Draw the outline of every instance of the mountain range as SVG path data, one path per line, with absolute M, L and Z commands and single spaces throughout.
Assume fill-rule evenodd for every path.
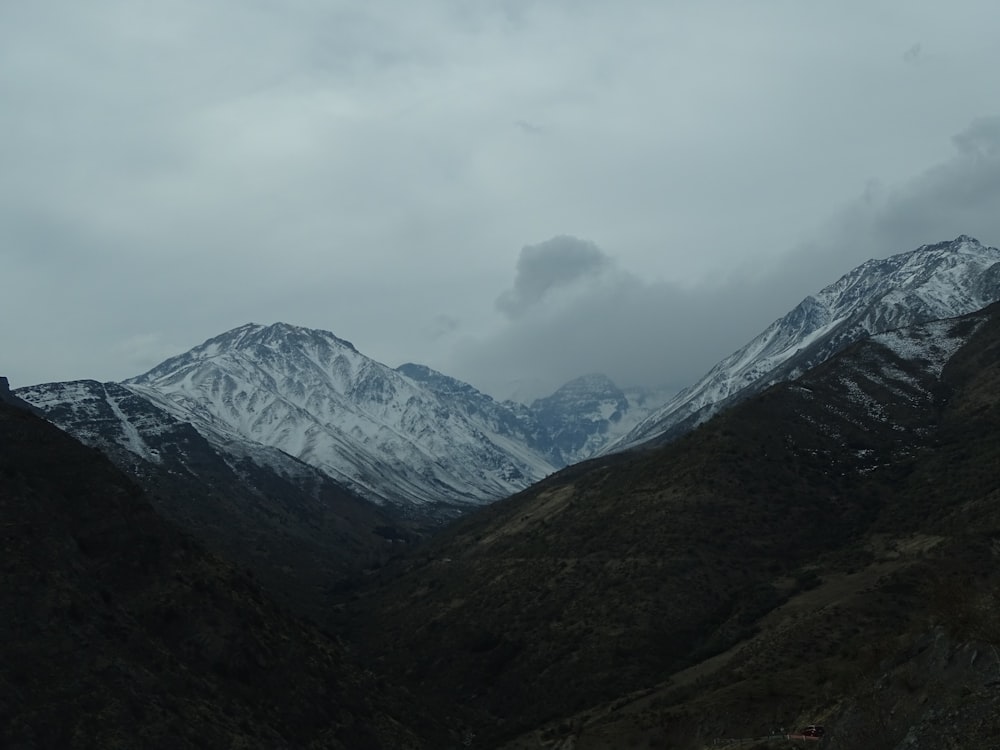
M 584 375 L 528 406 L 511 401 L 498 402 L 470 385 L 413 362 L 394 369 L 372 360 L 332 333 L 279 323 L 271 325 L 248 324 L 215 337 L 135 378 L 116 384 L 48 384 L 18 389 L 17 396 L 46 411 L 55 422 L 87 442 L 108 447 L 124 460 L 123 449 L 152 467 L 162 460 L 154 444 L 182 459 L 183 450 L 165 448 L 163 420 L 190 425 L 227 464 L 249 463 L 286 476 L 314 468 L 349 493 L 416 518 L 444 520 L 523 489 L 560 468 L 597 455 L 677 437 L 726 406 L 782 380 L 791 379 L 862 337 L 907 325 L 969 313 L 1000 297 L 1000 251 L 965 236 L 864 264 L 804 301 L 742 348 L 717 364 L 698 382 L 668 400 L 663 393 L 622 389 L 601 374 Z M 77 401 L 108 404 L 96 421 Z M 101 388 L 117 397 L 90 399 Z
M 530 407 L 512 401 L 498 402 L 467 384 L 418 364 L 405 364 L 394 370 L 361 354 L 353 345 L 328 332 L 280 324 L 265 326 L 251 323 L 220 335 L 123 383 L 78 382 L 45 384 L 18 389 L 16 395 L 43 410 L 49 418 L 85 442 L 105 448 L 132 472 L 147 473 L 170 458 L 182 465 L 191 452 L 177 440 L 195 440 L 230 464 L 245 463 L 286 476 L 316 470 L 348 492 L 407 515 L 423 518 L 447 518 L 519 490 L 570 463 L 585 458 L 610 439 L 623 434 L 661 402 L 641 389 L 622 390 L 602 375 L 578 377 Z
M 459 381 L 415 363 L 387 369 L 330 333 L 281 324 L 241 326 L 124 383 L 68 382 L 10 390 L 0 379 L 0 609 L 0 743 L 10 747 L 487 748 L 569 750 L 787 744 L 783 728 L 823 723 L 830 750 L 990 747 L 1000 735 L 1000 579 L 995 572 L 1000 550 L 1000 316 L 998 251 L 964 237 L 862 266 L 800 305 L 694 387 L 652 417 L 656 397 L 624 391 L 600 375 L 584 376 L 531 406 L 496 401 Z M 674 423 L 668 409 L 692 396 Z M 40 420 L 38 411 L 81 442 Z

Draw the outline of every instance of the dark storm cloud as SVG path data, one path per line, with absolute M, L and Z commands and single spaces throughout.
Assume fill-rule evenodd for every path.
M 513 287 L 500 295 L 496 302 L 497 308 L 512 318 L 519 317 L 528 309 L 541 301 L 551 290 L 568 285 L 579 279 L 599 274 L 609 266 L 610 259 L 592 242 L 563 234 L 538 244 L 526 246 L 520 251 Z

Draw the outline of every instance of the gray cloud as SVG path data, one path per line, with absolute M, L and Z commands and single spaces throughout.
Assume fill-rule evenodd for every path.
M 538 244 L 523 247 L 518 258 L 513 288 L 502 293 L 496 302 L 497 308 L 512 318 L 520 316 L 528 309 L 537 304 L 552 290 L 569 285 L 582 278 L 597 276 L 610 266 L 610 258 L 593 242 L 566 235 L 560 235 Z
M 486 390 L 502 397 L 514 392 L 535 397 L 547 394 L 566 381 L 585 372 L 604 372 L 623 385 L 661 386 L 679 389 L 703 372 L 706 364 L 715 361 L 756 331 L 742 319 L 730 317 L 738 301 L 753 302 L 739 288 L 689 289 L 665 282 L 645 283 L 632 274 L 619 273 L 602 275 L 600 283 L 589 285 L 557 306 L 533 308 L 491 337 L 461 342 L 454 366 Z M 727 304 L 720 305 L 717 294 L 728 294 Z
M 961 155 L 982 158 L 992 158 L 1000 154 L 1000 115 L 990 117 L 980 117 L 973 121 L 968 128 L 953 137 L 952 140 Z
M 956 151 L 947 159 L 926 169 L 898 185 L 873 187 L 835 216 L 824 232 L 816 250 L 810 255 L 836 257 L 835 245 L 852 249 L 854 256 L 877 257 L 914 248 L 922 244 L 950 239 L 962 234 L 974 236 L 984 243 L 996 245 L 1000 240 L 1000 213 L 995 208 L 1000 205 L 1000 116 L 980 116 L 951 139 Z
M 513 393 L 531 398 L 544 395 L 582 372 L 602 371 L 622 385 L 659 386 L 676 390 L 692 383 L 716 362 L 738 348 L 807 295 L 817 291 L 862 262 L 967 233 L 995 246 L 1000 236 L 1000 149 L 995 148 L 1000 134 L 999 118 L 979 117 L 952 139 L 956 150 L 950 158 L 893 187 L 870 182 L 856 199 L 843 205 L 805 241 L 766 260 L 747 259 L 714 276 L 686 284 L 646 278 L 623 270 L 601 249 L 591 245 L 586 257 L 602 260 L 587 266 L 591 283 L 575 285 L 558 305 L 545 305 L 541 292 L 534 295 L 536 305 L 525 305 L 490 337 L 462 340 L 453 362 L 455 369 L 501 398 Z M 526 270 L 519 261 L 515 289 Z
M 540 126 L 524 120 L 519 120 L 515 122 L 515 126 L 522 132 L 528 135 L 536 136 L 544 134 L 545 130 Z
M 439 314 L 434 317 L 428 332 L 429 338 L 433 340 L 441 339 L 455 334 L 461 327 L 461 321 L 456 317 L 445 314 Z

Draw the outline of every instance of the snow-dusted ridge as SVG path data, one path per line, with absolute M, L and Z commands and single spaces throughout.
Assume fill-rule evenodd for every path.
M 453 503 L 480 504 L 512 493 L 556 470 L 542 455 L 498 430 L 495 424 L 473 417 L 399 372 L 364 356 L 352 345 L 329 332 L 277 323 L 269 326 L 248 324 L 213 338 L 186 353 L 170 359 L 143 375 L 125 382 L 126 386 L 180 417 L 184 416 L 213 441 L 246 440 L 277 448 L 320 469 L 375 501 L 403 504 Z
M 759 391 L 777 381 L 794 378 L 862 337 L 907 326 L 971 313 L 1000 298 L 1000 249 L 984 246 L 971 237 L 963 235 L 950 242 L 929 245 L 882 260 L 873 258 L 815 294 L 805 298 L 795 309 L 773 323 L 749 343 L 714 366 L 701 380 L 679 393 L 625 436 L 604 446 L 602 453 L 610 453 L 681 432 L 708 419 L 725 405 Z
M 533 408 L 512 402 L 498 402 L 469 385 L 419 364 L 406 364 L 394 370 L 361 354 L 352 344 L 331 333 L 279 323 L 271 325 L 247 324 L 217 336 L 123 383 L 71 382 L 21 388 L 24 397 L 39 406 L 50 419 L 85 442 L 115 455 L 129 469 L 142 474 L 144 462 L 160 465 L 160 452 L 169 446 L 172 461 L 163 469 L 198 476 L 199 458 L 185 458 L 178 442 L 192 438 L 181 426 L 191 429 L 203 443 L 196 455 L 212 454 L 239 476 L 246 461 L 283 477 L 297 476 L 307 484 L 313 481 L 306 468 L 318 471 L 369 500 L 392 504 L 432 520 L 452 516 L 458 507 L 490 502 L 518 491 L 568 463 L 588 457 L 594 447 L 623 432 L 662 401 L 647 393 L 620 390 L 601 375 L 574 380 Z
M 872 339 L 895 353 L 899 358 L 923 362 L 927 371 L 939 378 L 943 368 L 959 348 L 965 344 L 982 323 L 980 320 L 960 333 L 956 332 L 953 320 L 938 320 L 914 328 L 894 330 L 874 335 Z
M 182 446 L 196 442 L 238 475 L 248 461 L 279 475 L 330 478 L 377 503 L 387 503 L 436 518 L 515 493 L 561 467 L 606 452 L 676 436 L 728 405 L 778 381 L 792 379 L 859 339 L 877 334 L 893 351 L 913 353 L 923 339 L 891 332 L 900 327 L 967 314 L 1000 298 L 1000 252 L 965 236 L 882 260 L 869 261 L 801 303 L 692 386 L 674 397 L 620 389 L 604 376 L 594 374 L 575 379 L 532 405 L 497 401 L 467 384 L 421 365 L 409 364 L 393 369 L 371 359 L 332 333 L 285 324 L 247 324 L 219 335 L 125 383 L 58 383 L 20 389 L 16 392 L 84 442 L 115 450 L 128 462 L 161 463 L 159 451 L 172 450 L 168 465 L 198 475 L 197 459 L 185 463 Z M 931 326 L 919 358 L 939 368 L 959 343 L 958 338 L 934 334 Z

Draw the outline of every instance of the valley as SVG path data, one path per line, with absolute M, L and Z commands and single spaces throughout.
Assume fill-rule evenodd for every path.
M 964 236 L 860 267 L 806 301 L 673 400 L 655 403 L 598 375 L 579 379 L 531 406 L 498 401 L 423 365 L 386 368 L 328 332 L 248 323 L 124 383 L 57 382 L 0 392 L 0 523 L 5 551 L 1 608 L 8 613 L 0 687 L 1 740 L 9 747 L 131 747 L 138 730 L 146 747 L 475 748 L 586 750 L 633 748 L 700 750 L 723 738 L 760 737 L 817 723 L 827 728 L 820 746 L 833 749 L 989 747 L 1000 734 L 1000 470 L 1000 252 Z

